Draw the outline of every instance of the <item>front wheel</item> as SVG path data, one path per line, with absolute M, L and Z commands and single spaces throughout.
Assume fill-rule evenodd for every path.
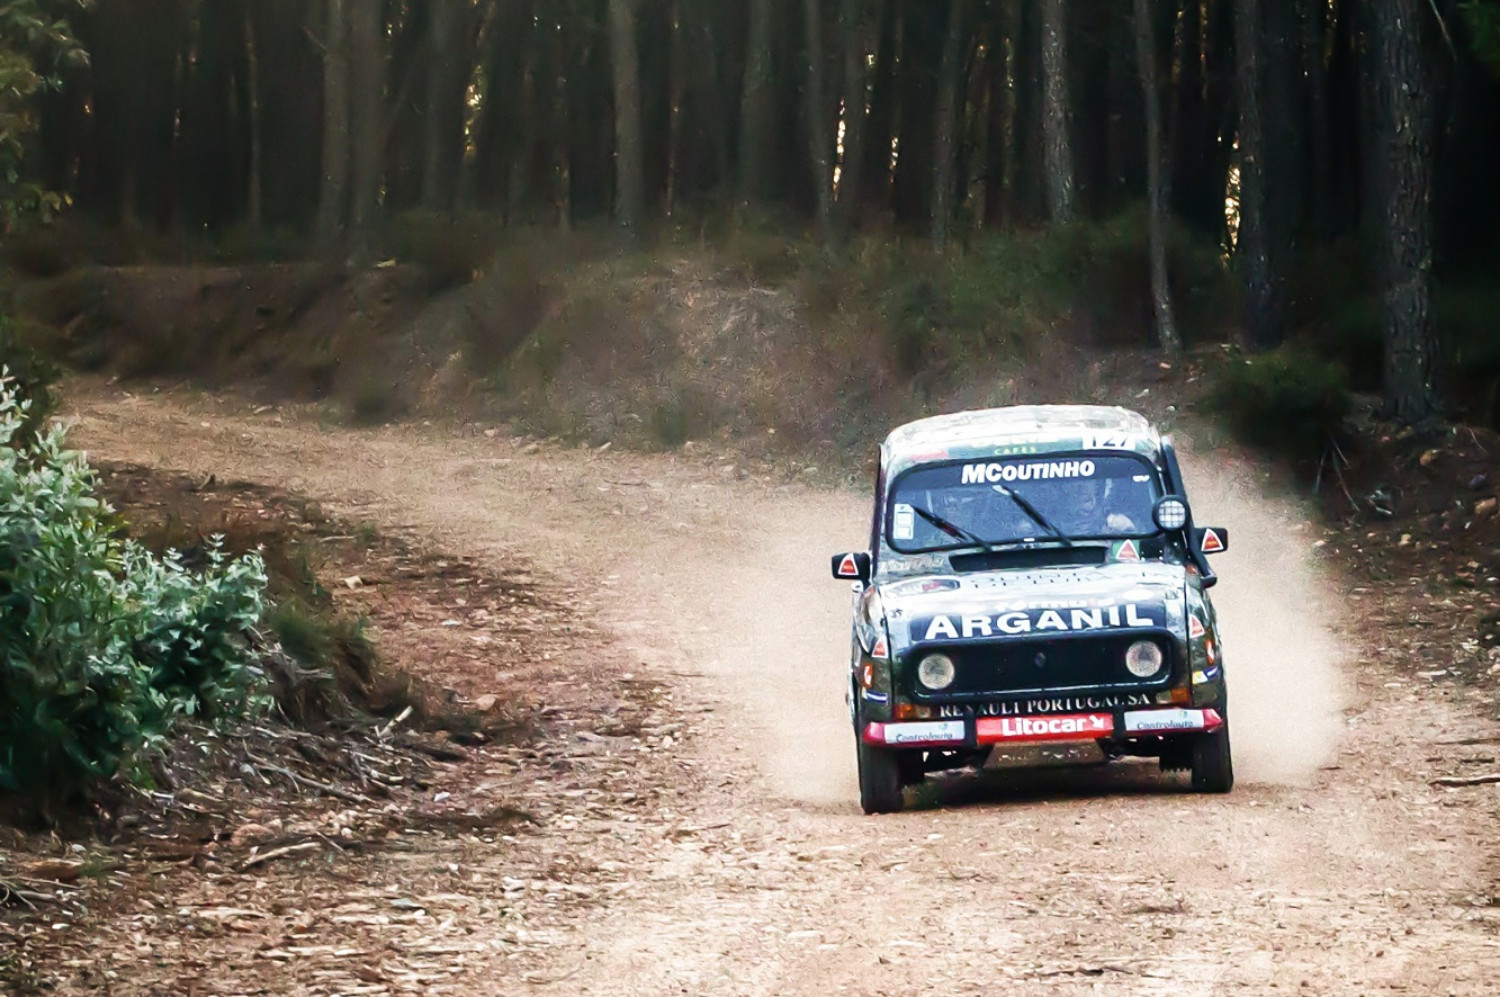
M 1215 732 L 1197 736 L 1192 744 L 1190 769 L 1192 787 L 1196 792 L 1221 794 L 1230 792 L 1234 784 L 1234 776 L 1229 731 L 1226 719 L 1225 725 Z
M 901 763 L 897 752 L 869 745 L 857 734 L 857 758 L 861 808 L 865 814 L 896 813 L 903 808 Z

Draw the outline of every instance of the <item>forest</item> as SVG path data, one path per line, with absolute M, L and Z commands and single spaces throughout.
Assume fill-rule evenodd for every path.
M 1500 228 L 1500 2 L 1479 0 L 594 0 L 4 0 L 5 71 L 26 83 L 4 87 L 1 151 L 11 234 L 58 210 L 101 226 L 222 239 L 233 233 L 276 233 L 299 254 L 359 253 L 374 231 L 403 214 L 478 215 L 505 229 L 610 225 L 625 244 L 648 245 L 716 218 L 807 233 L 832 254 L 858 240 L 906 240 L 949 255 L 1007 233 L 1092 224 L 1144 206 L 1156 340 L 1168 352 L 1181 347 L 1168 256 L 1176 231 L 1221 250 L 1233 274 L 1240 345 L 1258 352 L 1310 328 L 1362 365 L 1383 354 L 1376 379 L 1391 415 L 1421 423 L 1442 410 L 1445 368 L 1483 378 L 1500 359 L 1481 330 Z

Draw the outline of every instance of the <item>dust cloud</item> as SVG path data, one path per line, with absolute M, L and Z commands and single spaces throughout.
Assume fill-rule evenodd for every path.
M 1310 513 L 1294 501 L 1274 495 L 1263 484 L 1252 463 L 1223 454 L 1194 454 L 1187 443 L 1179 443 L 1196 524 L 1227 527 L 1231 536 L 1230 550 L 1211 559 L 1221 581 L 1211 592 L 1222 631 L 1230 693 L 1231 728 L 1237 778 L 1244 782 L 1304 784 L 1335 757 L 1342 728 L 1342 673 L 1349 644 L 1338 635 L 1346 625 L 1338 592 L 1314 560 Z
M 752 711 L 748 742 L 758 766 L 778 795 L 812 804 L 846 803 L 856 799 L 855 743 L 845 697 L 850 651 L 851 585 L 831 578 L 828 559 L 836 552 L 864 548 L 868 543 L 869 498 L 850 494 L 802 493 L 773 500 L 752 519 L 756 534 L 746 538 L 752 551 L 734 588 L 738 622 L 717 657 L 733 662 L 728 670 Z
M 668 674 L 700 676 L 711 685 L 710 700 L 723 728 L 716 751 L 745 757 L 752 765 L 732 768 L 757 771 L 774 795 L 812 805 L 851 805 L 857 796 L 853 736 L 844 695 L 848 672 L 851 598 L 850 584 L 832 579 L 828 565 L 832 553 L 863 548 L 868 542 L 869 497 L 799 488 L 776 491 L 720 491 L 714 515 L 696 520 L 694 531 L 673 541 L 653 540 L 651 564 L 624 564 L 634 621 L 615 621 L 640 659 L 660 663 Z

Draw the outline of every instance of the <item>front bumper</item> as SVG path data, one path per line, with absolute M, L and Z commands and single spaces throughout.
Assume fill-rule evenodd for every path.
M 1164 708 L 1131 710 L 1114 713 L 1097 713 L 1019 717 L 970 717 L 931 721 L 899 722 L 872 722 L 865 724 L 860 736 L 869 745 L 898 748 L 973 748 L 1003 744 L 1091 741 L 1123 741 L 1213 732 L 1223 726 L 1222 715 L 1215 709 Z

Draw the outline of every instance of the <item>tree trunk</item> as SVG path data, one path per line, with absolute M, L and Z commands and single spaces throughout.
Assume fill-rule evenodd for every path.
M 1301 0 L 1303 71 L 1306 84 L 1307 116 L 1306 132 L 1310 142 L 1307 184 L 1309 197 L 1311 230 L 1318 239 L 1328 239 L 1334 234 L 1331 207 L 1334 197 L 1331 170 L 1331 123 L 1329 119 L 1327 46 L 1329 11 L 1329 0 Z
M 468 29 L 467 16 L 472 10 L 467 0 L 429 0 L 428 72 L 426 92 L 424 150 L 421 197 L 422 206 L 429 211 L 450 211 L 453 206 L 463 149 L 466 93 L 470 70 L 470 57 L 465 40 Z
M 1169 235 L 1170 175 L 1165 163 L 1161 105 L 1152 0 L 1134 0 L 1134 12 L 1137 62 L 1144 102 L 1149 215 L 1148 234 L 1152 293 L 1158 340 L 1163 350 L 1169 353 L 1180 352 L 1182 344 L 1176 327 L 1169 285 L 1167 252 Z
M 1431 302 L 1435 104 L 1421 41 L 1422 0 L 1384 0 L 1369 7 L 1371 31 L 1370 46 L 1379 102 L 1374 118 L 1371 148 L 1376 239 L 1384 347 L 1384 395 L 1388 412 L 1403 423 L 1425 422 L 1439 413 L 1436 390 L 1437 346 Z
M 1269 203 L 1267 180 L 1266 132 L 1262 118 L 1264 87 L 1263 23 L 1260 0 L 1235 0 L 1235 41 L 1237 60 L 1237 94 L 1239 113 L 1240 187 L 1238 238 L 1236 256 L 1246 293 L 1243 338 L 1246 346 L 1256 350 L 1272 348 L 1282 340 L 1281 301 L 1271 257 Z
M 812 170 L 818 226 L 824 243 L 831 243 L 833 239 L 832 172 L 833 143 L 831 138 L 828 117 L 830 108 L 824 78 L 823 14 L 821 0 L 803 0 L 807 70 L 805 97 L 806 136 L 809 144 L 809 165 Z
M 345 204 L 350 164 L 348 23 L 345 0 L 326 0 L 326 25 L 324 41 L 324 57 L 322 178 L 317 223 L 318 236 L 327 246 L 339 242 L 343 229 Z
M 750 21 L 742 93 L 739 149 L 739 197 L 742 204 L 768 199 L 775 107 L 772 55 L 774 11 L 774 0 L 750 0 Z
M 1268 236 L 1272 274 L 1284 299 L 1289 290 L 1284 279 L 1290 260 L 1294 259 L 1298 238 L 1306 212 L 1307 142 L 1304 111 L 1306 88 L 1302 50 L 1303 36 L 1295 3 L 1287 0 L 1262 0 L 1263 32 L 1262 46 L 1264 91 L 1261 118 L 1265 139 L 1263 147 L 1268 208 Z M 1283 315 L 1293 312 L 1289 299 L 1281 305 Z
M 731 152 L 730 129 L 728 122 L 733 101 L 728 95 L 715 56 L 717 36 L 711 24 L 704 24 L 703 44 L 695 47 L 693 60 L 698 86 L 702 88 L 698 96 L 698 105 L 707 121 L 705 130 L 712 149 L 712 159 L 715 169 L 715 187 L 727 200 L 732 198 L 735 184 L 734 161 Z
M 516 106 L 514 127 L 507 147 L 505 212 L 508 225 L 515 225 L 522 221 L 535 202 L 536 186 L 533 182 L 539 144 L 539 123 L 542 118 L 540 84 L 542 46 L 548 42 L 544 27 L 529 22 L 525 24 L 518 92 L 514 100 Z
M 865 160 L 860 172 L 860 185 L 858 191 L 851 191 L 857 199 L 856 210 L 886 213 L 890 203 L 892 183 L 892 146 L 896 125 L 898 71 L 901 61 L 901 20 L 898 0 L 886 0 L 878 4 L 868 109 L 865 122 Z
M 950 0 L 947 23 L 941 59 L 934 141 L 935 157 L 932 173 L 933 183 L 930 234 L 934 249 L 940 253 L 946 248 L 954 212 L 953 202 L 956 185 L 956 154 L 960 95 L 964 90 L 961 79 L 964 59 L 963 44 L 968 0 Z
M 637 244 L 641 241 L 644 216 L 644 160 L 639 69 L 636 35 L 636 0 L 609 0 L 609 31 L 614 100 L 616 182 L 614 213 L 615 226 L 629 243 Z
M 671 218 L 677 214 L 681 193 L 683 174 L 687 167 L 687 151 L 685 145 L 685 127 L 688 116 L 688 96 L 687 81 L 689 60 L 680 0 L 671 0 L 668 15 L 668 126 L 666 170 L 664 203 L 666 217 Z
M 1023 123 L 1022 91 L 1030 92 L 1026 66 L 1035 64 L 1024 59 L 1025 23 L 1024 0 L 1005 0 L 1002 9 L 1003 28 L 1006 40 L 1004 62 L 999 68 L 998 84 L 1003 90 L 1002 106 L 1003 122 L 998 123 L 998 135 L 991 133 L 1000 164 L 998 170 L 992 158 L 991 168 L 1000 174 L 996 180 L 1003 195 L 989 205 L 991 223 L 1009 225 L 1016 221 L 1018 195 L 1021 188 L 1023 144 L 1021 140 Z
M 1065 0 L 1042 0 L 1042 58 L 1044 83 L 1043 114 L 1044 154 L 1049 217 L 1054 224 L 1068 224 L 1074 217 L 1075 183 L 1071 136 L 1067 44 L 1067 13 Z
M 891 201 L 892 216 L 897 224 L 921 231 L 930 224 L 932 176 L 934 162 L 936 125 L 934 110 L 938 98 L 937 75 L 932 68 L 940 64 L 944 38 L 942 18 L 933 16 L 934 6 L 941 14 L 941 5 L 927 3 L 897 4 L 900 27 L 900 47 L 897 55 L 896 126 L 895 130 L 896 152 L 892 174 Z
M 249 137 L 246 224 L 251 231 L 259 231 L 263 226 L 264 217 L 262 169 L 262 123 L 260 101 L 260 77 L 255 24 L 255 0 L 244 0 L 244 30 L 246 65 L 246 101 Z
M 353 0 L 350 40 L 352 95 L 350 224 L 357 237 L 364 236 L 377 213 L 381 182 L 381 122 L 383 103 L 383 5 L 375 0 Z
M 856 220 L 865 167 L 867 126 L 869 61 L 874 43 L 871 33 L 881 21 L 878 12 L 872 21 L 867 19 L 862 0 L 841 0 L 839 24 L 843 59 L 842 114 L 843 130 L 837 208 L 837 228 L 841 237 L 852 231 Z

